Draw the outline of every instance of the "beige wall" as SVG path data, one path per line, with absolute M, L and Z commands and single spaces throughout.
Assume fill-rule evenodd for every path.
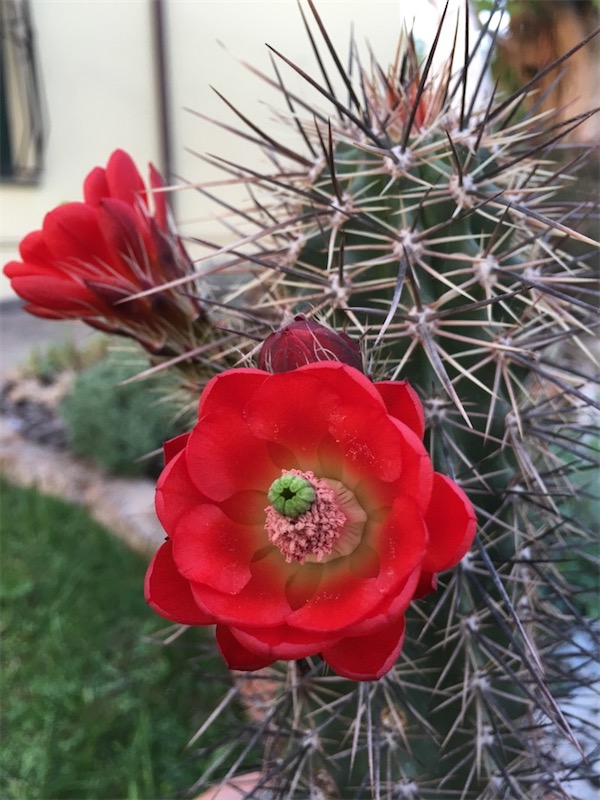
M 41 75 L 46 95 L 49 130 L 45 170 L 40 185 L 33 187 L 3 186 L 1 199 L 0 256 L 3 263 L 16 255 L 17 244 L 24 234 L 40 225 L 45 212 L 61 202 L 80 198 L 82 179 L 94 165 L 103 164 L 112 150 L 120 146 L 130 152 L 141 167 L 151 160 L 157 162 L 160 154 L 151 26 L 151 0 L 31 0 Z M 316 75 L 317 70 L 305 35 L 295 0 L 165 0 L 172 97 L 173 152 L 175 172 L 189 181 L 205 181 L 215 174 L 197 157 L 187 151 L 214 152 L 242 163 L 256 164 L 256 151 L 183 109 L 190 108 L 238 126 L 235 117 L 210 88 L 211 83 L 261 125 L 272 125 L 272 114 L 265 105 L 275 96 L 235 59 L 247 60 L 266 72 L 270 71 L 267 42 Z M 413 0 L 318 0 L 319 11 L 342 54 L 346 54 L 352 21 L 359 46 L 368 39 L 383 62 L 393 57 L 404 8 L 414 15 Z M 177 210 L 183 232 L 193 234 L 198 220 L 215 212 L 196 192 L 184 191 L 178 199 Z M 0 293 L 6 296 L 7 288 L 4 280 Z
M 173 114 L 176 124 L 176 167 L 179 174 L 191 181 L 204 181 L 220 175 L 185 149 L 214 153 L 236 162 L 255 166 L 260 157 L 255 148 L 184 110 L 189 108 L 239 128 L 244 126 L 209 87 L 214 86 L 255 122 L 280 137 L 291 136 L 295 143 L 297 135 L 278 124 L 268 106 L 270 102 L 280 109 L 284 104 L 280 97 L 239 62 L 246 61 L 273 76 L 266 42 L 315 76 L 319 75 L 295 0 L 206 0 L 202 1 L 172 0 L 169 4 L 170 40 L 172 44 Z M 385 63 L 393 58 L 401 25 L 401 2 L 397 0 L 319 0 L 318 9 L 345 64 L 352 22 L 358 44 L 365 54 L 365 40 L 369 41 Z M 193 231 L 195 218 L 216 211 L 193 192 L 184 192 L 179 205 L 179 215 L 183 230 Z M 284 80 L 318 103 L 323 101 L 279 61 Z

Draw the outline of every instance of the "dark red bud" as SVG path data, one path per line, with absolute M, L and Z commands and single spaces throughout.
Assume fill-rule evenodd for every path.
M 307 319 L 301 315 L 297 315 L 292 323 L 269 335 L 263 344 L 258 357 L 258 367 L 273 373 L 289 371 L 309 363 L 320 361 L 340 361 L 363 372 L 360 346 L 344 333 L 340 333 L 323 325 Z

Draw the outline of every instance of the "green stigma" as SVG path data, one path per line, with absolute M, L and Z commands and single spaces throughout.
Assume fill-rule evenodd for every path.
M 273 508 L 279 513 L 289 517 L 296 517 L 308 511 L 316 498 L 316 493 L 313 487 L 307 479 L 293 474 L 284 474 L 273 482 L 268 493 L 268 498 Z

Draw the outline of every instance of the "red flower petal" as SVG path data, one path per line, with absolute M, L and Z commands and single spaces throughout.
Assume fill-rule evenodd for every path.
M 366 636 L 345 638 L 339 643 L 322 651 L 322 657 L 339 675 L 354 680 L 377 680 L 390 670 L 397 658 L 402 648 L 405 630 L 405 622 L 403 617 L 399 622 L 374 634 Z
M 71 317 L 76 318 L 83 315 L 75 313 L 71 315 L 67 312 L 62 312 L 55 311 L 39 306 L 27 303 L 22 308 L 29 313 L 42 318 L 58 320 L 64 319 L 68 319 Z M 89 316 L 86 320 L 87 324 L 93 327 L 95 326 L 95 322 L 90 320 Z
M 37 265 L 43 265 L 48 268 L 54 269 L 52 262 L 53 257 L 48 247 L 44 237 L 43 231 L 39 230 L 32 232 L 24 237 L 19 246 L 19 250 L 22 260 Z
M 430 533 L 426 556 L 423 562 L 423 571 L 428 572 L 441 572 L 457 564 L 472 544 L 476 530 L 476 517 L 472 504 L 460 487 L 445 476 L 435 473 L 432 497 L 425 519 Z
M 400 594 L 404 584 L 422 561 L 427 542 L 427 530 L 417 506 L 410 498 L 402 497 L 397 499 L 385 520 L 377 525 L 371 524 L 366 534 L 366 543 L 379 554 L 380 566 L 378 576 L 371 578 L 365 578 L 350 571 L 347 558 L 340 558 L 321 565 L 323 576 L 316 592 L 303 606 L 291 613 L 286 623 L 304 630 L 339 632 L 360 622 L 377 610 L 386 597 Z M 360 545 L 357 554 L 360 559 Z
M 396 499 L 389 513 L 383 522 L 376 526 L 370 526 L 367 531 L 366 541 L 380 556 L 381 568 L 378 580 L 381 586 L 387 590 L 405 580 L 408 576 L 422 561 L 428 539 L 428 532 L 418 506 L 412 498 L 402 495 Z
M 60 268 L 75 270 L 75 274 L 106 275 L 106 265 L 111 266 L 111 255 L 99 227 L 96 209 L 82 203 L 69 203 L 53 210 L 46 214 L 43 224 L 43 233 L 48 247 L 53 257 L 53 264 Z M 102 271 L 98 272 L 101 265 Z M 60 262 L 64 262 L 64 268 Z
M 317 563 L 305 563 L 287 581 L 285 587 L 285 595 L 288 602 L 293 610 L 303 607 L 316 593 L 320 585 L 324 575 L 324 571 L 321 565 Z
M 45 264 L 33 264 L 16 261 L 12 261 L 7 263 L 4 268 L 4 272 L 11 280 L 30 279 L 33 277 L 44 280 L 48 278 L 55 280 L 73 280 L 59 270 Z
M 410 428 L 399 421 L 395 421 L 396 426 L 402 431 L 402 450 L 403 468 L 400 483 L 402 491 L 417 500 L 421 508 L 425 509 L 430 501 L 433 484 L 433 467 L 428 454 L 423 444 Z
M 190 435 L 189 433 L 185 433 L 171 439 L 163 444 L 163 449 L 165 461 L 167 465 L 171 459 L 185 448 Z
M 285 596 L 285 585 L 290 576 L 296 568 L 286 564 L 280 552 L 273 546 L 265 557 L 251 563 L 252 579 L 238 594 L 233 595 L 218 591 L 202 584 L 191 584 L 195 600 L 201 607 L 224 623 L 240 628 L 257 627 L 273 627 L 283 624 L 292 610 Z
M 45 274 L 39 270 L 33 272 L 27 270 L 27 264 L 22 271 L 17 269 L 18 262 L 11 262 L 5 269 L 5 274 L 11 278 L 13 289 L 22 299 L 37 306 L 48 308 L 60 317 L 65 316 L 95 316 L 99 314 L 109 314 L 110 310 L 105 303 L 85 286 L 77 281 L 61 277 L 59 273 Z
M 163 527 L 170 537 L 174 536 L 177 523 L 183 514 L 196 504 L 208 501 L 197 489 L 190 479 L 185 461 L 185 455 L 183 449 L 178 454 L 172 457 L 160 476 L 156 487 L 155 504 L 157 515 Z
M 266 494 L 272 482 L 280 475 L 281 471 L 271 460 L 266 443 L 255 439 L 242 418 L 224 410 L 203 417 L 191 434 L 186 450 L 187 467 L 192 481 L 201 492 L 215 501 L 221 501 L 240 491 L 256 490 L 264 492 L 266 505 Z
M 229 628 L 225 625 L 219 624 L 216 628 L 216 638 L 219 649 L 227 665 L 231 669 L 249 671 L 253 671 L 271 665 L 275 659 L 258 654 L 247 649 L 237 640 Z
M 314 454 L 321 441 L 327 433 L 327 419 L 341 399 L 339 392 L 322 383 L 317 377 L 300 369 L 289 372 L 272 375 L 260 386 L 244 408 L 244 416 L 253 435 L 259 439 L 277 443 L 293 451 L 302 469 L 310 468 L 310 464 L 314 464 Z M 309 458 L 309 463 L 304 463 L 303 456 Z
M 200 398 L 198 413 L 199 419 L 215 411 L 229 411 L 240 414 L 248 401 L 252 398 L 259 387 L 269 378 L 269 374 L 261 370 L 250 368 L 242 368 L 238 369 L 230 369 L 210 380 L 204 389 Z
M 438 582 L 436 573 L 423 572 L 420 576 L 418 583 L 414 591 L 414 599 L 417 600 L 426 597 L 436 590 Z
M 131 157 L 124 151 L 119 149 L 113 152 L 109 159 L 106 169 L 106 178 L 109 188 L 111 197 L 122 200 L 130 205 L 135 205 L 141 200 L 146 205 L 146 189 L 143 181 Z
M 267 501 L 265 497 L 265 493 L 261 491 L 243 491 L 235 494 L 225 500 L 220 502 L 219 506 L 225 515 L 234 522 L 242 525 L 251 526 L 259 525 L 262 531 L 265 523 L 265 509 Z
M 416 598 L 421 585 L 421 574 L 420 567 L 417 567 L 410 575 L 398 593 L 390 593 L 374 611 L 361 622 L 353 626 L 349 632 L 353 636 L 362 636 L 380 631 L 399 621 L 412 601 Z
M 340 635 L 317 634 L 298 630 L 285 625 L 273 628 L 251 629 L 243 629 L 233 628 L 231 632 L 235 638 L 250 650 L 269 658 L 273 661 L 280 659 L 296 659 L 318 654 L 324 647 L 330 647 L 340 641 Z
M 83 189 L 84 199 L 86 203 L 92 206 L 98 206 L 102 199 L 110 196 L 110 191 L 106 176 L 106 172 L 103 168 L 95 167 L 88 175 L 85 179 Z
M 415 390 L 405 381 L 384 381 L 373 384 L 384 401 L 389 414 L 405 424 L 422 440 L 425 428 L 423 407 Z
M 187 625 L 209 625 L 215 622 L 214 618 L 200 610 L 194 601 L 189 582 L 182 578 L 175 566 L 172 556 L 172 541 L 167 541 L 158 550 L 148 568 L 146 575 L 144 589 L 146 601 L 159 615 L 171 621 Z
M 119 272 L 124 282 L 129 280 L 132 291 L 138 286 L 141 290 L 148 287 L 141 282 L 141 278 L 148 269 L 148 246 L 144 238 L 140 219 L 130 206 L 119 200 L 109 198 L 101 201 L 98 211 L 98 219 L 101 231 L 113 254 L 113 258 L 120 268 Z
M 208 586 L 228 594 L 237 594 L 245 587 L 252 577 L 250 564 L 254 554 L 265 542 L 264 532 L 251 527 L 238 525 L 226 516 L 221 509 L 214 505 L 202 504 L 194 507 L 181 516 L 177 523 L 173 548 L 173 557 L 180 573 L 188 580 Z
M 360 371 L 346 364 L 330 361 L 322 361 L 301 367 L 298 371 L 306 371 L 316 376 L 321 383 L 328 385 L 342 394 L 344 398 L 350 401 L 366 404 L 369 398 L 376 404 L 384 409 L 384 404 L 372 381 Z
M 381 600 L 382 596 L 375 578 L 363 579 L 349 572 L 346 560 L 342 558 L 322 566 L 324 576 L 315 594 L 301 607 L 289 615 L 288 624 L 306 631 L 341 632 L 349 626 L 364 618 Z
M 327 423 L 329 432 L 338 445 L 340 452 L 340 460 L 343 465 L 344 475 L 348 475 L 352 483 L 365 476 L 375 477 L 386 482 L 393 482 L 401 476 L 403 471 L 402 444 L 398 435 L 396 426 L 382 408 L 375 405 L 356 404 L 351 405 L 341 401 L 330 414 Z

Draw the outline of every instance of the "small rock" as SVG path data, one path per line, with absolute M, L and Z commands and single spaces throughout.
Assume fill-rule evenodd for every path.
M 165 534 L 154 512 L 154 482 L 147 480 L 134 480 L 112 478 L 67 452 L 54 449 L 25 439 L 9 420 L 0 416 L 0 474 L 16 485 L 34 487 L 40 491 L 86 508 L 91 516 L 120 538 L 132 549 L 148 557 L 152 555 L 164 540 Z

